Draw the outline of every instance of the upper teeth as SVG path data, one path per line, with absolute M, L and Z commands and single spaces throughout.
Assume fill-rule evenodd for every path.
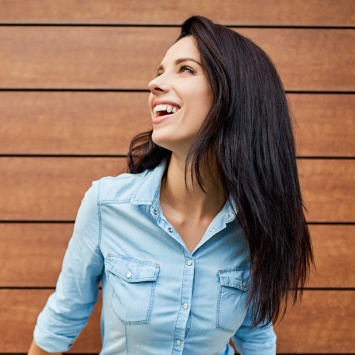
M 167 111 L 169 113 L 176 113 L 179 109 L 176 107 L 170 105 L 162 104 L 160 105 L 158 105 L 154 107 L 154 112 L 165 111 Z

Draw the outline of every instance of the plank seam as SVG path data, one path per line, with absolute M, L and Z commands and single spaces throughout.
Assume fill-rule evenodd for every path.
M 0 154 L 0 158 L 4 157 L 17 158 L 117 158 L 119 159 L 126 158 L 126 154 Z M 302 160 L 354 160 L 355 156 L 300 156 L 302 155 L 296 157 L 297 159 Z M 127 148 L 128 151 L 128 145 Z
M 155 28 L 180 28 L 182 24 L 156 24 L 142 23 L 138 24 L 134 23 L 125 24 L 99 23 L 0 23 L 0 27 L 122 27 Z M 271 29 L 298 29 L 321 30 L 351 30 L 355 29 L 355 26 L 346 26 L 322 25 L 318 26 L 294 25 L 255 25 L 257 24 L 246 25 L 230 24 L 223 22 L 217 22 L 225 26 L 236 29 L 240 28 Z
M 147 89 L 132 88 L 130 89 L 108 88 L 48 88 L 0 88 L 0 92 L 113 92 L 144 93 L 148 93 L 151 92 Z M 319 90 L 285 90 L 285 94 L 295 94 L 318 95 L 354 95 L 355 91 L 343 90 L 335 91 L 323 90 L 325 91 Z

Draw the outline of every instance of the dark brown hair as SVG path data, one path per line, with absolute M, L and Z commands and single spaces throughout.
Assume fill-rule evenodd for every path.
M 233 197 L 238 209 L 238 218 L 243 228 L 248 241 L 251 261 L 251 286 L 249 301 L 253 308 L 253 326 L 277 319 L 285 311 L 289 297 L 295 302 L 302 291 L 313 259 L 310 237 L 304 214 L 296 163 L 295 147 L 289 110 L 282 83 L 273 64 L 264 51 L 248 39 L 224 26 L 216 24 L 203 17 L 193 16 L 183 23 L 179 39 L 190 35 L 194 38 L 200 52 L 202 64 L 214 95 L 214 102 L 188 154 L 186 166 L 192 166 L 193 174 L 199 184 L 203 189 L 203 177 L 201 173 L 201 164 L 206 158 L 208 152 L 214 151 L 220 172 L 221 179 L 226 195 Z M 130 172 L 135 173 L 154 168 L 161 160 L 170 156 L 169 151 L 156 145 L 152 140 L 150 131 L 137 136 L 132 140 L 127 160 Z

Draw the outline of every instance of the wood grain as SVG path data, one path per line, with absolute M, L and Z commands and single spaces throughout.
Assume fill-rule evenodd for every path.
M 8 352 L 27 353 L 32 340 L 32 336 L 37 317 L 44 306 L 48 297 L 54 290 L 33 290 L 29 289 L 17 290 L 10 290 L 2 289 L 0 292 L 0 308 L 1 320 L 0 324 L 1 338 L 1 352 Z M 84 330 L 70 352 L 99 353 L 101 341 L 100 338 L 100 328 L 99 324 L 100 310 L 100 302 L 95 308 L 88 325 Z
M 62 154 L 123 155 L 127 154 L 130 141 L 134 135 L 142 132 L 151 128 L 151 120 L 148 108 L 148 93 L 132 92 L 28 92 L 0 92 L 0 154 L 49 154 L 58 155 Z
M 92 181 L 96 180 L 103 176 L 114 175 L 125 171 L 125 160 L 114 158 L 14 158 L 0 157 L 0 190 L 4 193 L 0 201 L 0 220 L 50 220 L 57 221 L 74 220 L 78 208 L 86 190 L 91 186 Z
M 84 27 L 2 26 L 0 30 L 1 55 L 0 60 L 0 78 L 1 88 L 104 89 L 146 89 L 149 81 L 153 78 L 167 48 L 174 42 L 180 31 L 176 28 L 110 27 Z M 294 29 L 242 28 L 238 31 L 259 44 L 273 59 L 287 90 L 328 91 L 355 91 L 355 73 L 353 69 L 355 61 L 355 32 L 347 29 Z
M 126 155 L 132 137 L 136 134 L 151 128 L 150 119 L 147 103 L 148 92 L 50 92 L 0 91 L 0 154 L 19 155 L 63 155 Z M 298 156 L 334 157 L 355 157 L 355 95 L 347 94 L 340 95 L 328 94 L 288 94 L 294 117 Z
M 2 197 L 0 201 L 0 220 L 73 221 L 84 193 L 89 187 L 92 181 L 107 175 L 115 175 L 125 170 L 125 160 L 120 158 L 20 158 L 0 157 L 0 193 Z M 301 184 L 305 205 L 308 210 L 307 217 L 309 222 L 355 222 L 355 160 L 317 159 L 299 159 L 299 168 Z
M 354 291 L 304 291 L 302 306 L 289 311 L 282 322 L 275 327 L 278 338 L 278 353 L 283 354 L 316 353 L 339 354 L 351 353 L 355 345 L 352 333 L 349 329 L 353 329 L 355 325 Z M 0 325 L 3 342 L 1 350 L 7 352 L 25 353 L 28 349 L 32 338 L 32 332 L 38 314 L 44 305 L 48 296 L 53 291 L 47 290 L 0 290 L 0 311 L 2 318 Z M 88 326 L 79 337 L 71 352 L 75 353 L 98 353 L 100 348 L 99 315 L 99 304 L 95 310 L 93 316 L 90 320 Z
M 289 100 L 294 119 L 294 129 L 298 156 L 306 156 L 320 157 L 324 156 L 333 157 L 355 157 L 355 95 L 330 95 L 314 94 L 310 95 L 304 94 L 288 94 Z
M 298 159 L 298 165 L 302 191 L 305 204 L 308 211 L 306 215 L 307 220 L 311 222 L 355 222 L 355 160 L 341 160 L 331 159 L 327 160 L 315 159 Z
M 67 245 L 72 233 L 73 227 L 72 223 L 59 224 L 33 223 L 0 223 L 0 263 L 2 266 L 0 270 L 0 287 L 55 287 L 56 282 L 60 272 L 63 258 Z
M 0 4 L 0 23 L 39 23 L 80 24 L 84 23 L 101 24 L 179 24 L 189 16 L 197 14 L 204 15 L 224 24 L 237 25 L 318 26 L 354 26 L 355 22 L 354 13 L 354 3 L 350 0 L 339 0 L 335 1 L 329 0 L 267 0 L 240 1 L 227 0 L 223 2 L 223 6 L 214 0 L 196 1 L 181 0 L 177 2 L 172 0 L 164 1 L 160 0 L 156 1 L 120 0 L 97 0 L 83 2 L 79 0 L 61 0 L 60 2 L 40 0 L 25 1 L 17 0 L 3 0 Z
M 314 252 L 315 262 L 315 268 L 313 268 L 308 282 L 306 287 L 313 288 L 355 288 L 355 225 L 309 225 Z
M 349 329 L 353 329 L 355 325 L 355 308 L 353 300 L 355 295 L 355 291 L 308 291 L 304 292 L 301 306 L 291 309 L 286 315 L 283 321 L 276 326 L 275 329 L 278 339 L 277 354 L 308 354 L 312 353 L 331 354 L 343 354 L 352 353 L 355 347 L 355 340 L 353 334 Z
M 0 287 L 54 287 L 56 283 L 61 267 L 62 261 L 73 227 L 72 223 L 61 224 L 57 223 L 0 223 L 0 272 Z M 307 287 L 312 288 L 355 288 L 355 232 L 355 225 L 311 225 L 310 228 L 314 250 L 316 269 L 313 269 Z

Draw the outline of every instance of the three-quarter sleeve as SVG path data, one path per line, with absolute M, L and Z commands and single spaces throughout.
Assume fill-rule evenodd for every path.
M 276 336 L 273 327 L 272 323 L 268 323 L 267 325 L 263 326 L 258 326 L 254 328 L 251 328 L 252 322 L 252 307 L 249 307 L 246 317 L 242 325 L 235 334 L 232 339 L 240 354 L 245 355 L 276 355 Z
M 98 285 L 100 281 L 103 269 L 103 257 L 100 251 L 100 214 L 98 200 L 98 187 L 99 183 L 95 182 L 85 195 L 78 212 L 72 237 L 70 241 L 63 261 L 62 270 L 58 279 L 55 292 L 50 296 L 45 307 L 38 317 L 34 333 L 34 339 L 37 345 L 48 352 L 61 352 L 66 351 L 70 348 L 80 332 L 85 326 L 98 298 Z

